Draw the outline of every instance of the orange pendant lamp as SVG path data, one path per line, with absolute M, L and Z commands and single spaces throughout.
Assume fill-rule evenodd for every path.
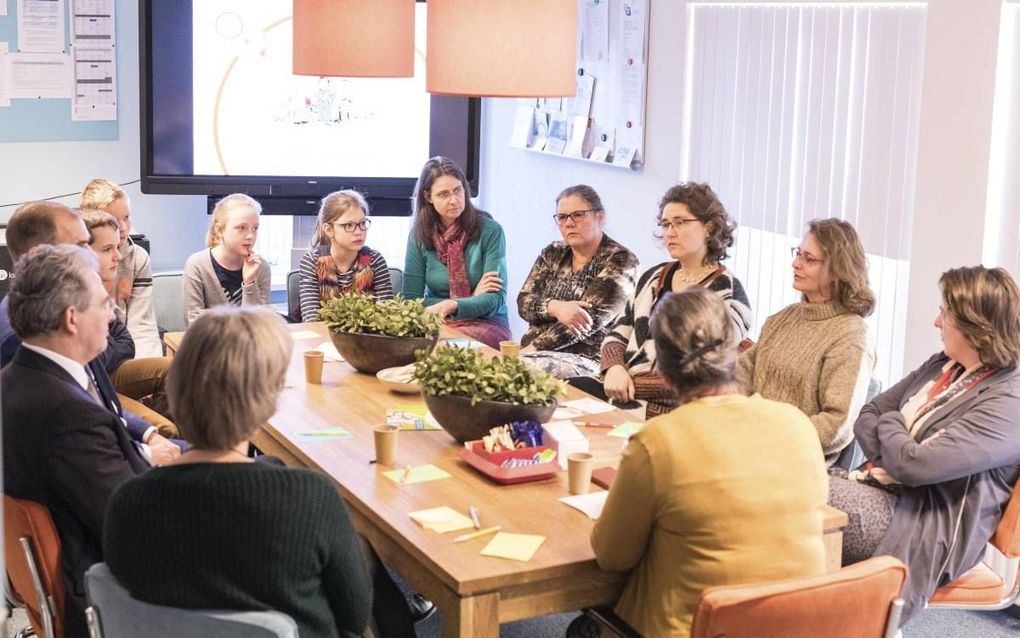
M 426 90 L 435 94 L 492 97 L 573 97 L 575 90 L 577 28 L 577 0 L 428 0 L 426 72 Z
M 359 77 L 412 77 L 414 66 L 414 0 L 293 0 L 293 73 L 299 75 Z

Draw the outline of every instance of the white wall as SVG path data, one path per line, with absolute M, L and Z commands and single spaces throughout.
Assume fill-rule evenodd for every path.
M 514 333 L 520 335 L 526 326 L 516 314 L 516 296 L 524 279 L 542 247 L 560 236 L 552 218 L 555 211 L 555 197 L 566 186 L 581 183 L 589 184 L 597 190 L 607 211 L 607 233 L 639 255 L 642 269 L 669 259 L 666 252 L 655 244 L 652 234 L 658 201 L 667 188 L 676 182 L 680 163 L 684 54 L 684 34 L 686 30 L 686 2 L 670 0 L 652 0 L 650 10 L 649 54 L 645 150 L 645 167 L 637 172 L 555 157 L 548 157 L 507 146 L 513 126 L 516 101 L 507 99 L 489 99 L 484 102 L 482 128 L 482 146 L 479 205 L 494 215 L 503 226 L 508 239 L 509 298 L 511 322 Z
M 951 267 L 980 263 L 981 257 L 999 18 L 1002 0 L 936 0 L 929 3 L 923 80 L 917 184 L 903 370 L 911 370 L 941 346 L 932 322 L 939 303 L 936 284 L 939 273 Z M 678 177 L 680 164 L 686 21 L 686 2 L 679 0 L 651 0 L 645 168 L 634 173 L 520 151 L 507 145 L 513 125 L 515 103 L 511 100 L 486 100 L 483 113 L 481 190 L 479 203 L 502 223 L 507 233 L 510 300 L 514 300 L 522 282 L 542 246 L 559 236 L 551 220 L 555 195 L 568 184 L 587 183 L 596 188 L 607 207 L 607 232 L 639 255 L 643 269 L 669 258 L 651 237 L 658 198 Z M 518 335 L 524 328 L 519 319 L 512 327 Z
M 119 139 L 112 141 L 91 141 L 28 143 L 0 143 L 0 204 L 40 199 L 67 193 L 78 193 L 91 178 L 102 177 L 121 183 L 139 179 L 139 161 L 138 2 L 134 0 L 116 0 Z M 136 184 L 125 187 L 132 200 L 133 223 L 136 231 L 147 233 L 152 243 L 152 261 L 155 270 L 182 268 L 186 257 L 203 246 L 207 220 L 204 197 L 143 195 Z M 14 211 L 14 207 L 0 208 L 0 220 L 6 221 Z M 58 200 L 76 207 L 76 195 Z

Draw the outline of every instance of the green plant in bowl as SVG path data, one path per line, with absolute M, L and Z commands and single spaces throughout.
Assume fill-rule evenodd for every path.
M 443 323 L 441 318 L 435 313 L 427 312 L 422 299 L 409 300 L 398 296 L 392 299 L 377 301 L 372 297 L 356 293 L 346 293 L 324 301 L 318 312 L 319 319 L 325 323 L 331 331 L 347 333 L 371 334 L 395 337 L 408 337 L 437 338 Z
M 426 311 L 423 301 L 398 298 L 378 301 L 371 297 L 355 293 L 346 293 L 325 301 L 318 311 L 318 317 L 327 325 L 332 342 L 343 357 L 356 369 L 362 372 L 374 374 L 383 369 L 406 365 L 413 362 L 417 351 L 429 351 L 435 346 L 443 321 L 437 314 Z
M 531 367 L 516 357 L 486 356 L 480 350 L 444 344 L 430 353 L 419 353 L 415 365 L 415 378 L 420 386 L 427 405 L 438 423 L 458 441 L 475 440 L 488 433 L 491 427 L 514 421 L 529 420 L 544 422 L 550 418 L 557 405 L 557 397 L 565 393 L 564 382 Z

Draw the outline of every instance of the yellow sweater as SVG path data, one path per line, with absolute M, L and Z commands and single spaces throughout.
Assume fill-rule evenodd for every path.
M 599 566 L 608 571 L 633 570 L 615 611 L 643 635 L 651 637 L 688 636 L 694 609 L 702 590 L 713 585 L 751 583 L 824 573 L 825 561 L 822 539 L 823 508 L 827 497 L 827 475 L 816 431 L 806 416 L 796 408 L 758 396 L 726 395 L 700 398 L 648 422 L 626 447 L 605 508 L 592 533 L 592 543 Z

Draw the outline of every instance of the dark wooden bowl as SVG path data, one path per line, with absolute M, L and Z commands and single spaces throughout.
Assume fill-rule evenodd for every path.
M 455 395 L 437 396 L 424 394 L 425 403 L 440 426 L 459 442 L 479 439 L 488 434 L 491 428 L 511 422 L 528 420 L 544 423 L 550 419 L 557 406 L 556 400 L 550 405 L 519 404 L 491 401 L 479 401 L 473 406 L 469 397 Z
M 330 330 L 329 335 L 338 352 L 359 372 L 374 374 L 383 369 L 407 365 L 414 362 L 416 351 L 424 349 L 431 351 L 438 340 L 438 336 L 431 338 L 396 337 L 369 334 L 337 332 Z

